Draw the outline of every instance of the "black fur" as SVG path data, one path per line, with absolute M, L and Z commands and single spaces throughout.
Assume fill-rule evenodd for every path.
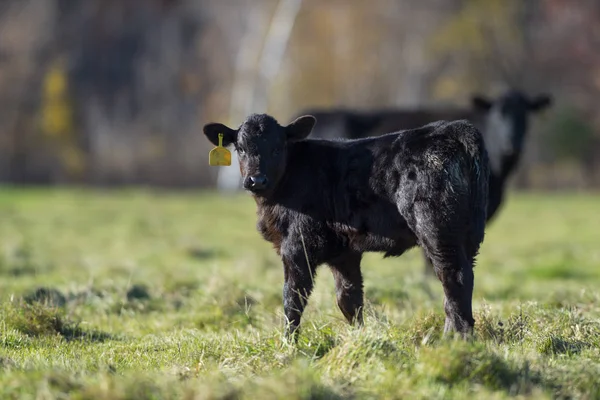
M 433 261 L 434 269 L 444 288 L 446 317 L 445 332 L 455 331 L 465 335 L 471 333 L 474 323 L 472 312 L 473 265 L 484 236 L 488 186 L 488 158 L 480 132 L 468 121 L 438 122 L 418 128 L 371 138 L 352 140 L 306 139 L 315 123 L 314 116 L 303 116 L 284 128 L 269 115 L 254 115 L 248 117 L 235 133 L 234 147 L 238 152 L 245 188 L 251 192 L 257 204 L 258 229 L 264 238 L 273 244 L 284 265 L 284 311 L 289 323 L 288 334 L 296 332 L 307 300 L 313 288 L 313 279 L 319 265 L 328 264 L 334 273 L 338 306 L 349 322 L 362 323 L 363 283 L 360 265 L 363 252 L 382 252 L 387 256 L 398 256 L 418 244 Z M 215 124 L 205 126 L 205 134 L 211 139 Z
M 345 109 L 333 109 L 329 110 L 319 109 L 306 110 L 301 114 L 310 114 L 316 117 L 319 122 L 311 136 L 317 138 L 347 138 L 351 139 L 375 136 L 404 129 L 413 129 L 437 120 L 455 120 L 466 119 L 473 123 L 483 134 L 490 160 L 496 168 L 490 170 L 487 216 L 488 222 L 495 216 L 503 201 L 508 180 L 516 170 L 522 153 L 528 127 L 528 121 L 531 114 L 542 110 L 551 105 L 552 99 L 549 95 L 543 94 L 531 99 L 519 90 L 510 90 L 494 101 L 478 95 L 472 97 L 472 107 L 463 109 L 458 108 L 442 109 L 417 109 L 413 110 L 391 109 L 368 111 L 356 111 Z M 498 133 L 487 123 L 492 112 L 496 112 L 510 120 L 510 146 L 498 151 L 495 138 Z M 424 272 L 432 273 L 431 263 L 426 259 Z

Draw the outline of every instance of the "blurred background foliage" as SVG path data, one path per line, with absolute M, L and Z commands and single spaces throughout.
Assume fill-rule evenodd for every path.
M 177 187 L 212 187 L 217 171 L 206 164 L 210 146 L 201 133 L 202 124 L 218 120 L 236 127 L 248 112 L 268 112 L 284 123 L 306 107 L 342 105 L 359 108 L 434 105 L 466 105 L 473 92 L 493 96 L 512 85 L 533 94 L 544 91 L 553 93 L 555 106 L 533 122 L 525 158 L 514 183 L 521 188 L 591 188 L 600 185 L 600 115 L 597 110 L 600 91 L 600 2 L 562 0 L 93 0 L 1 0 L 0 13 L 0 181 L 16 183 L 117 185 L 142 184 Z

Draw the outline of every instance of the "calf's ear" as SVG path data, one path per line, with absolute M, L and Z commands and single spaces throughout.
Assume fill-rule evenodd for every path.
M 550 95 L 546 94 L 542 94 L 529 101 L 529 109 L 534 112 L 540 111 L 552 105 L 552 98 Z
M 477 110 L 488 111 L 490 110 L 492 106 L 492 102 L 486 98 L 482 96 L 478 95 L 474 95 L 471 99 L 472 106 Z
M 219 140 L 218 136 L 221 132 L 223 135 L 223 139 L 222 146 L 226 147 L 237 141 L 237 130 L 234 130 L 222 124 L 218 123 L 208 123 L 203 128 L 203 132 L 210 142 L 216 146 L 219 144 Z
M 298 117 L 298 118 L 285 127 L 286 134 L 288 140 L 293 141 L 301 140 L 307 137 L 311 132 L 316 122 L 316 117 L 309 115 Z

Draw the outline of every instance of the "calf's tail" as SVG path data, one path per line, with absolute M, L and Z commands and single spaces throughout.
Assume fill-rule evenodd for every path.
M 464 146 L 469 159 L 469 169 L 470 173 L 469 177 L 470 185 L 469 201 L 471 210 L 470 215 L 470 234 L 473 244 L 478 250 L 479 244 L 483 241 L 487 216 L 488 193 L 489 177 L 489 161 L 482 134 L 477 128 L 467 121 L 463 121 L 462 128 L 463 132 L 459 136 L 460 140 Z

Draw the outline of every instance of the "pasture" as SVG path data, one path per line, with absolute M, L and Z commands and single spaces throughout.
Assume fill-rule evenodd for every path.
M 283 339 L 282 294 L 283 272 L 276 254 L 256 231 L 255 203 L 245 194 L 228 197 L 206 192 L 171 193 L 146 190 L 13 189 L 5 186 L 0 192 L 0 398 L 154 399 L 171 398 L 204 399 L 262 398 L 314 399 L 335 398 L 494 398 L 600 398 L 600 195 L 511 193 L 496 219 L 489 225 L 475 271 L 474 307 L 477 339 L 469 343 L 442 339 L 443 318 L 441 285 L 436 281 L 424 282 L 421 252 L 416 248 L 399 258 L 382 259 L 380 254 L 368 254 L 363 261 L 366 299 L 365 328 L 349 328 L 336 305 L 332 274 L 323 266 L 304 316 L 298 345 L 289 344 Z

